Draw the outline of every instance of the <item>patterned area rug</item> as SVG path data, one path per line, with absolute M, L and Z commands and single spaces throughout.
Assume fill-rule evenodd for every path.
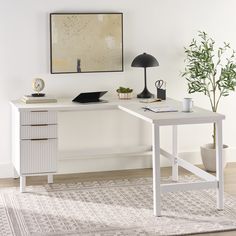
M 152 178 L 131 178 L 106 181 L 83 182 L 67 184 L 54 184 L 42 186 L 32 186 L 27 187 L 27 193 L 19 194 L 19 188 L 0 189 L 0 235 L 3 236 L 15 235 L 20 236 L 32 235 L 37 236 L 56 235 L 111 236 L 117 236 L 130 235 L 134 236 L 155 235 L 182 235 L 194 233 L 221 231 L 236 229 L 236 198 L 226 194 L 225 199 L 225 211 L 216 211 L 216 194 L 214 190 L 194 191 L 171 193 L 162 195 L 162 217 L 153 217 L 152 192 Z M 180 178 L 182 182 L 194 181 L 192 176 L 185 176 Z

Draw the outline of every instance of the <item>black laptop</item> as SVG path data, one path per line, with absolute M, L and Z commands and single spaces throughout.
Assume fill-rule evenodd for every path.
M 97 92 L 89 92 L 81 93 L 76 97 L 72 100 L 73 102 L 86 103 L 92 103 L 107 102 L 107 101 L 99 99 L 106 93 L 108 92 L 106 91 L 99 91 Z

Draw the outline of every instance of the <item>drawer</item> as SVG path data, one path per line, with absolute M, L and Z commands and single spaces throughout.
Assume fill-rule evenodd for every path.
M 21 126 L 20 135 L 21 139 L 32 139 L 53 138 L 57 138 L 57 125 L 32 125 L 28 126 Z
M 20 153 L 21 157 L 20 162 L 20 174 L 30 174 L 45 173 L 49 173 L 56 172 L 57 166 L 57 139 L 48 139 L 42 140 L 37 139 L 39 140 L 21 140 L 20 143 Z
M 21 112 L 20 115 L 20 124 L 23 125 L 29 125 L 34 124 L 32 125 L 41 124 L 57 124 L 57 112 L 55 111 L 49 111 L 45 110 L 45 111 L 40 110 L 38 111 Z

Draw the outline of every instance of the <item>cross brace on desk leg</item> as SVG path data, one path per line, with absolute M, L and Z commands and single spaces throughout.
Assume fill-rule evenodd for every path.
M 153 177 L 153 203 L 154 215 L 157 216 L 161 216 L 161 188 L 160 183 L 161 185 L 160 178 L 160 130 L 158 125 L 154 124 L 152 124 L 152 141 L 153 151 L 152 157 Z

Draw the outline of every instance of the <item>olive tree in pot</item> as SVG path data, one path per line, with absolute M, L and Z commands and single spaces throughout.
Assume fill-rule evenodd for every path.
M 198 35 L 198 39 L 193 39 L 190 45 L 185 50 L 186 57 L 185 61 L 186 63 L 185 70 L 182 74 L 182 77 L 186 78 L 188 85 L 188 90 L 189 94 L 197 92 L 202 93 L 208 97 L 213 112 L 217 112 L 218 106 L 223 96 L 228 96 L 230 92 L 235 90 L 236 82 L 236 62 L 235 51 L 231 49 L 230 45 L 228 43 L 224 43 L 223 47 L 215 48 L 215 41 L 204 32 L 200 31 Z M 216 143 L 216 128 L 214 124 L 212 137 L 214 141 L 201 147 L 201 152 L 202 160 L 206 170 L 212 171 L 216 171 L 216 153 L 215 149 Z M 225 168 L 227 161 L 226 163 L 228 149 L 228 145 L 223 145 L 223 163 Z

